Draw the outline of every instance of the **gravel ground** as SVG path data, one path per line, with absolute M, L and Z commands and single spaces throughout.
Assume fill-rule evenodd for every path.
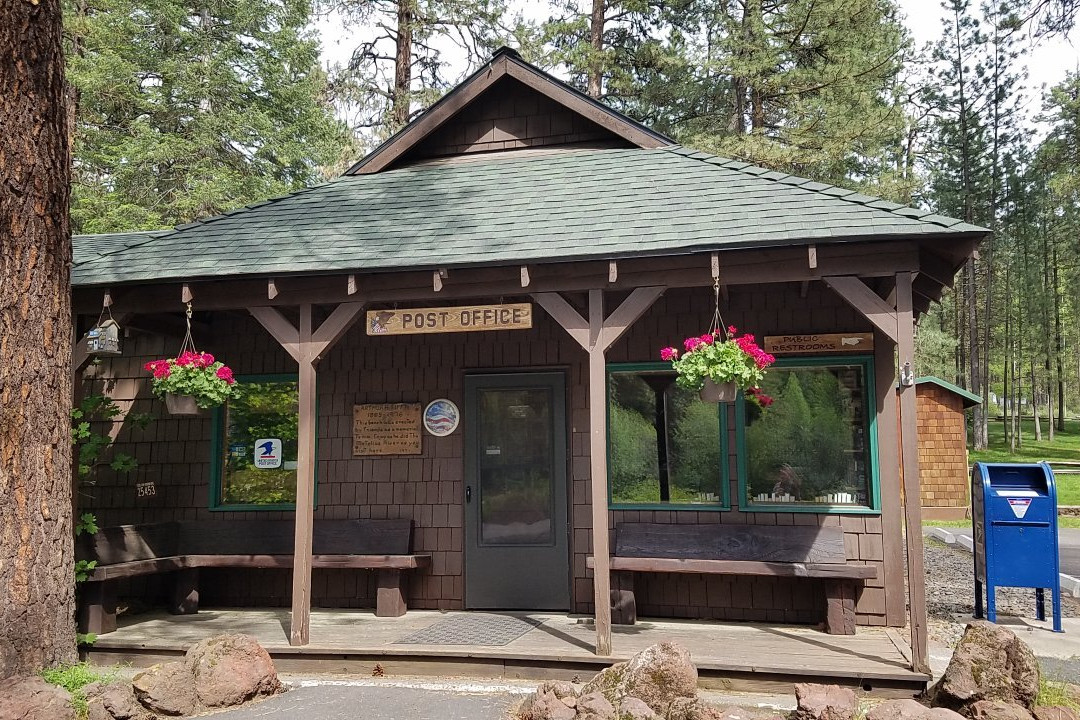
M 924 543 L 927 599 L 930 638 L 954 648 L 964 631 L 964 623 L 956 619 L 956 615 L 972 615 L 974 607 L 973 555 L 963 550 L 951 548 L 935 540 L 927 538 Z M 1035 611 L 1034 590 L 1019 588 L 998 588 L 996 596 L 998 615 L 1028 616 L 1033 617 Z M 1062 595 L 1062 617 L 1080 617 L 1080 602 L 1068 595 Z M 1050 614 L 1050 595 L 1046 594 L 1046 612 Z

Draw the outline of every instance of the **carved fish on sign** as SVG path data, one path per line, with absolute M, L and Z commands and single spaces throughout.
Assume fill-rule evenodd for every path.
M 863 342 L 863 338 L 859 337 L 841 337 L 841 344 L 844 346 L 858 346 Z

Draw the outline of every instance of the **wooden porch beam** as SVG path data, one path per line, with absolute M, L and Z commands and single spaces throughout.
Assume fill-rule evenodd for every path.
M 571 336 L 589 355 L 589 414 L 591 531 L 596 639 L 596 655 L 609 656 L 612 650 L 611 637 L 611 592 L 609 520 L 607 486 L 607 433 L 606 350 L 638 319 L 652 306 L 665 290 L 662 286 L 637 287 L 611 315 L 604 318 L 604 290 L 596 288 L 589 289 L 587 322 L 559 293 L 536 293 L 532 296 Z
M 297 646 L 308 645 L 310 637 L 312 561 L 316 428 L 316 374 L 312 322 L 312 305 L 306 303 L 300 307 L 299 339 L 298 426 L 297 485 L 295 509 L 294 550 L 291 608 L 290 645 Z
M 851 276 L 827 276 L 822 279 L 826 284 L 852 306 L 861 313 L 894 342 L 897 342 L 896 315 L 895 310 L 865 284 L 860 278 Z
M 364 306 L 362 302 L 348 302 L 337 306 L 316 330 L 312 303 L 304 303 L 299 308 L 299 328 L 295 326 L 276 309 L 263 306 L 248 307 L 249 311 L 298 363 L 298 433 L 297 478 L 291 609 L 290 645 L 295 646 L 307 645 L 310 639 L 312 563 L 312 544 L 316 458 L 315 454 L 317 419 L 316 411 L 317 373 L 316 368 L 319 361 L 349 329 L 360 315 Z
M 590 325 L 580 315 L 559 293 L 551 292 L 544 293 L 533 293 L 532 297 L 581 347 L 587 351 L 591 350 L 590 335 Z
M 914 319 L 912 299 L 912 272 L 896 274 L 897 359 L 900 377 L 900 439 L 903 473 L 905 530 L 907 549 L 907 568 L 913 669 L 917 672 L 930 672 L 927 638 L 927 616 L 921 514 L 916 388 L 913 383 L 904 384 L 905 368 L 915 368 Z
M 921 248 L 919 255 L 919 274 L 933 280 L 941 286 L 952 287 L 958 268 L 949 261 L 925 248 Z
M 255 306 L 247 308 L 250 313 L 271 335 L 294 360 L 302 364 L 299 332 L 286 317 L 285 318 L 276 308 Z
M 601 339 L 602 350 L 605 351 L 627 331 L 655 302 L 664 293 L 665 287 L 652 286 L 636 288 L 602 324 L 603 329 Z M 590 291 L 590 313 L 592 308 L 592 293 L 597 291 Z M 590 330 L 592 326 L 592 320 L 590 316 Z
M 612 651 L 611 632 L 611 597 L 608 500 L 607 495 L 607 411 L 605 347 L 602 343 L 604 324 L 603 290 L 594 289 L 589 291 L 589 335 L 592 345 L 589 349 L 589 413 L 590 435 L 590 474 L 592 523 L 591 534 L 594 563 L 593 575 L 596 641 L 595 645 L 596 655 L 603 657 L 610 656 Z

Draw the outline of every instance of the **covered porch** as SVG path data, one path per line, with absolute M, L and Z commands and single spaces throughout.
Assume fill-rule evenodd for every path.
M 309 644 L 297 647 L 289 643 L 290 615 L 288 608 L 202 609 L 198 615 L 178 616 L 158 611 L 121 618 L 117 631 L 101 637 L 85 654 L 96 663 L 129 663 L 138 668 L 179 656 L 194 642 L 219 633 L 238 632 L 254 636 L 268 649 L 280 671 L 296 673 L 346 673 L 363 677 L 442 676 L 517 679 L 547 679 L 584 680 L 610 663 L 621 661 L 656 642 L 674 641 L 688 648 L 699 670 L 701 687 L 738 691 L 789 691 L 792 682 L 818 681 L 850 686 L 878 697 L 907 697 L 923 688 L 929 676 L 911 671 L 910 649 L 898 630 L 862 627 L 852 636 L 827 635 L 811 627 L 749 623 L 724 623 L 669 619 L 645 619 L 632 626 L 613 626 L 613 654 L 606 658 L 595 655 L 595 628 L 591 617 L 566 613 L 448 612 L 418 610 L 397 618 L 377 618 L 370 609 L 312 609 Z

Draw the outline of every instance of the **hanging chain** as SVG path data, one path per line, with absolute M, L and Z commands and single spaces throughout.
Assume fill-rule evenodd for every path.
M 108 314 L 108 319 L 113 321 L 115 324 L 111 311 L 111 300 L 107 292 L 103 299 L 103 306 L 96 325 L 100 328 L 105 318 Z
M 186 304 L 186 333 L 182 345 L 178 354 L 178 357 L 186 351 L 190 351 L 193 353 L 197 353 L 191 332 L 192 306 L 191 301 Z
M 725 341 L 729 339 L 727 330 L 720 311 L 720 282 L 718 276 L 714 278 L 713 288 L 714 292 L 714 312 L 712 322 L 708 333 L 714 337 L 722 337 Z

